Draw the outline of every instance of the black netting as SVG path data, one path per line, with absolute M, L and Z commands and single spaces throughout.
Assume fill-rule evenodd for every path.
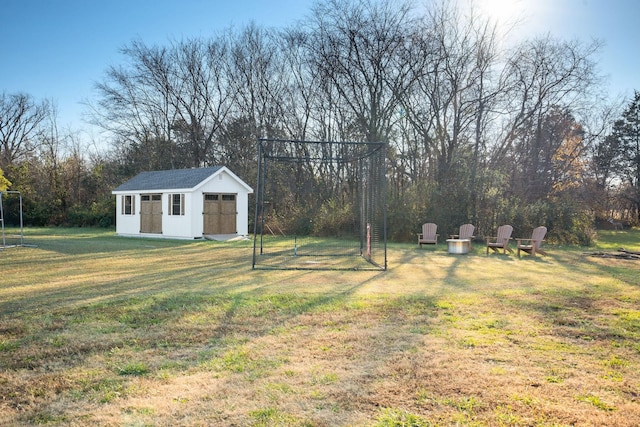
M 258 142 L 258 176 L 257 180 L 253 264 L 253 268 L 296 269 L 386 269 L 385 143 L 341 142 L 318 142 L 263 139 Z

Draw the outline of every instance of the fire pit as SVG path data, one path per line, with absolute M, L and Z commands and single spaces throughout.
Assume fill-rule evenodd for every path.
M 468 254 L 471 244 L 469 239 L 447 239 L 448 247 L 448 253 L 453 254 Z

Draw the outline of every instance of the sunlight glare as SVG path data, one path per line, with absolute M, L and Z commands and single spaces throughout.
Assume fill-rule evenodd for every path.
M 546 33 L 551 26 L 559 24 L 558 20 L 566 15 L 567 4 L 551 0 L 469 0 L 474 12 L 480 16 L 489 19 L 503 36 L 508 35 L 512 41 L 535 34 Z
M 487 17 L 496 22 L 499 27 L 512 26 L 525 18 L 526 4 L 526 0 L 477 0 L 475 4 L 480 14 Z

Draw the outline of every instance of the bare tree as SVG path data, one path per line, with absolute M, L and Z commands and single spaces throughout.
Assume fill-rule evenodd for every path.
M 138 41 L 133 42 L 121 51 L 130 61 L 129 67 L 111 67 L 108 71 L 106 81 L 97 85 L 101 98 L 96 109 L 95 122 L 112 133 L 121 145 L 121 153 L 139 169 L 169 168 L 202 166 L 217 163 L 223 155 L 217 143 L 225 120 L 233 104 L 233 94 L 228 72 L 229 64 L 227 41 L 221 36 L 207 41 L 196 39 L 174 43 L 167 47 L 149 47 Z
M 411 41 L 407 34 L 414 25 L 409 3 L 379 2 L 364 0 L 353 2 L 333 0 L 316 4 L 313 9 L 312 34 L 308 44 L 316 68 L 325 82 L 329 83 L 339 97 L 337 107 L 345 110 L 344 117 L 351 117 L 351 123 L 354 127 L 354 139 L 363 139 L 367 141 L 389 141 L 393 130 L 393 123 L 399 109 L 399 100 L 404 97 L 415 79 L 416 64 L 410 48 Z
M 129 61 L 128 67 L 122 66 L 111 66 L 107 71 L 105 81 L 95 84 L 100 97 L 93 109 L 92 122 L 106 130 L 112 134 L 114 143 L 119 145 L 118 150 L 122 155 L 125 162 L 134 164 L 134 173 L 142 169 L 168 168 L 175 166 L 172 141 L 172 127 L 176 117 L 174 90 L 178 85 L 174 78 L 169 48 L 163 47 L 149 47 L 140 41 L 133 41 L 130 45 L 123 47 L 122 52 Z
M 288 78 L 288 69 L 283 59 L 282 52 L 276 40 L 277 34 L 273 31 L 263 29 L 252 23 L 237 34 L 232 35 L 230 63 L 231 71 L 230 89 L 236 96 L 234 118 L 244 117 L 253 125 L 253 137 L 277 137 L 282 135 L 284 113 L 281 101 L 285 96 L 285 83 Z
M 0 168 L 7 170 L 7 166 L 11 165 L 15 162 L 26 158 L 37 146 L 37 137 L 42 125 L 51 113 L 51 106 L 49 101 L 35 102 L 30 95 L 21 93 L 15 94 L 7 94 L 3 92 L 0 96 Z
M 193 167 L 206 166 L 218 163 L 225 155 L 222 146 L 218 143 L 227 117 L 232 109 L 234 97 L 229 72 L 229 48 L 226 40 L 222 37 L 212 39 L 205 43 L 196 39 L 183 42 L 173 48 L 172 61 L 175 68 L 175 80 L 181 84 L 174 89 L 174 98 L 176 118 L 173 124 L 178 142 L 184 148 L 180 152 L 187 158 L 184 163 Z
M 311 139 L 328 140 L 319 131 L 323 122 L 322 117 L 328 106 L 323 102 L 322 93 L 320 86 L 321 76 L 314 71 L 307 47 L 311 36 L 309 32 L 296 28 L 283 29 L 279 34 L 279 48 L 282 52 L 285 69 L 281 76 L 285 85 L 280 102 L 282 106 L 281 111 L 283 115 L 283 125 L 287 133 L 292 139 L 299 140 Z M 315 137 L 309 134 L 314 133 Z
M 408 124 L 406 148 L 410 151 L 403 156 L 410 165 L 410 181 L 424 189 L 429 188 L 433 193 L 425 195 L 424 204 L 433 204 L 434 195 L 448 199 L 436 202 L 439 207 L 434 214 L 442 216 L 442 220 L 453 222 L 475 220 L 476 216 L 477 195 L 479 191 L 478 176 L 485 172 L 482 168 L 488 129 L 492 123 L 492 113 L 500 91 L 496 78 L 499 64 L 496 28 L 490 22 L 472 14 L 464 15 L 453 4 L 441 4 L 428 10 L 413 41 L 419 57 L 426 60 L 421 66 L 423 70 L 408 95 L 402 99 Z M 441 208 L 450 204 L 456 205 L 450 210 Z
M 503 120 L 503 133 L 494 149 L 493 156 L 494 165 L 502 162 L 512 153 L 516 154 L 515 162 L 523 168 L 523 173 L 533 177 L 538 167 L 539 158 L 537 154 L 542 143 L 542 126 L 545 119 L 554 108 L 569 106 L 574 110 L 578 109 L 590 89 L 597 81 L 593 56 L 598 51 L 600 44 L 596 42 L 586 45 L 578 41 L 558 41 L 548 37 L 523 42 L 514 50 L 505 67 L 502 76 L 505 103 L 501 113 Z

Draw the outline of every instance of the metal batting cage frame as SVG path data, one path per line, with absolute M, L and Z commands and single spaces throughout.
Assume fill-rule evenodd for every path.
M 254 227 L 253 269 L 387 270 L 386 156 L 386 144 L 379 142 L 350 142 L 304 141 L 276 139 L 258 139 L 258 165 Z
M 4 191 L 0 193 L 0 249 L 19 246 L 24 246 L 23 206 L 22 194 L 18 191 Z M 7 218 L 10 217 L 8 206 L 8 198 L 12 195 L 17 195 L 17 218 L 13 219 L 18 222 L 18 233 L 7 234 L 6 224 L 7 222 Z

